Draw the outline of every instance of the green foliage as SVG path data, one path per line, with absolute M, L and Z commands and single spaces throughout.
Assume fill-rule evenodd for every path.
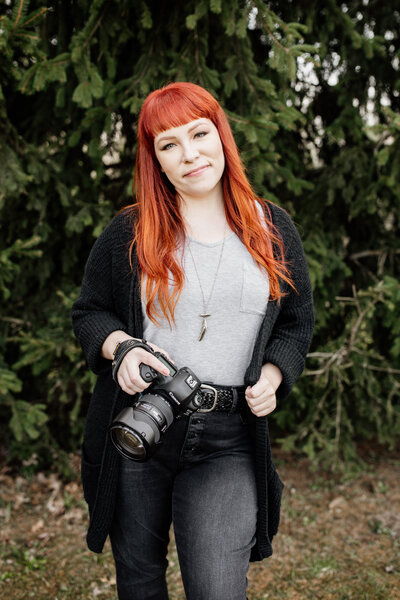
M 20 265 L 15 261 L 25 256 L 32 258 L 42 256 L 42 250 L 31 250 L 40 243 L 40 239 L 36 236 L 24 241 L 18 239 L 10 246 L 0 251 L 0 264 L 1 268 L 0 275 L 0 291 L 5 301 L 13 295 L 9 285 L 20 272 Z
M 281 426 L 297 431 L 280 440 L 283 448 L 292 450 L 302 441 L 302 448 L 312 460 L 317 458 L 328 466 L 338 468 L 343 457 L 348 460 L 356 459 L 353 439 L 370 439 L 375 435 L 380 443 L 389 443 L 392 449 L 400 434 L 400 413 L 398 409 L 400 397 L 399 369 L 391 365 L 399 362 L 399 343 L 400 303 L 395 300 L 399 298 L 400 286 L 397 279 L 387 276 L 383 280 L 358 292 L 354 287 L 352 297 L 336 297 L 339 308 L 338 317 L 343 323 L 342 334 L 309 354 L 309 366 L 316 366 L 306 370 L 305 377 L 311 379 L 312 384 L 305 394 L 295 393 L 289 401 L 291 410 L 281 411 L 277 417 Z M 385 345 L 381 348 L 377 347 L 378 332 L 385 330 Z M 313 403 L 313 412 L 307 410 L 308 403 Z
M 22 400 L 14 400 L 11 406 L 12 416 L 9 425 L 17 441 L 22 442 L 27 436 L 30 440 L 38 438 L 42 426 L 47 422 L 48 418 L 44 410 L 46 409 L 46 405 L 42 404 L 30 404 Z
M 18 0 L 11 4 L 3 2 L 0 20 L 0 292 L 3 308 L 0 323 L 0 401 L 1 437 L 9 459 L 28 459 L 33 453 L 51 460 L 78 447 L 93 382 L 71 330 L 69 310 L 79 290 L 84 264 L 94 240 L 118 209 L 131 201 L 131 182 L 136 146 L 136 121 L 143 100 L 152 89 L 174 80 L 190 80 L 204 86 L 219 98 L 227 113 L 251 181 L 259 194 L 284 206 L 299 226 L 310 267 L 317 312 L 317 326 L 306 372 L 290 398 L 271 419 L 285 447 L 299 449 L 334 466 L 356 457 L 355 440 L 374 437 L 391 446 L 399 433 L 400 295 L 398 280 L 400 192 L 399 177 L 399 13 L 391 4 L 353 1 L 346 4 L 306 2 L 192 0 L 167 4 L 149 0 L 138 2 L 96 0 L 90 3 Z

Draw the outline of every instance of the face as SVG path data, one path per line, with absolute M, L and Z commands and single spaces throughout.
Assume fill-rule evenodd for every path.
M 201 118 L 178 127 L 169 129 L 158 134 L 155 138 L 154 143 L 155 153 L 162 170 L 182 198 L 202 198 L 217 190 L 222 189 L 221 178 L 224 170 L 225 160 L 222 145 L 218 131 L 214 124 L 208 118 Z

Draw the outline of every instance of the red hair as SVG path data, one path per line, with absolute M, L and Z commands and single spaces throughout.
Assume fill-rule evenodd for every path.
M 225 158 L 225 166 L 222 179 L 226 218 L 229 226 L 238 236 L 260 267 L 264 267 L 268 273 L 271 300 L 279 300 L 283 294 L 280 288 L 280 278 L 293 287 L 284 259 L 283 242 L 271 219 L 268 204 L 256 197 L 247 179 L 232 132 L 225 113 L 215 98 L 203 88 L 195 84 L 186 82 L 176 82 L 154 91 L 148 95 L 141 110 L 138 123 L 138 143 L 135 176 L 136 203 L 128 207 L 135 219 L 135 235 L 130 247 L 130 257 L 135 244 L 143 282 L 146 274 L 145 296 L 147 300 L 147 315 L 156 325 L 161 315 L 155 304 L 156 298 L 163 314 L 170 324 L 174 321 L 174 310 L 184 284 L 184 274 L 175 253 L 178 241 L 184 238 L 184 226 L 175 192 L 172 186 L 162 173 L 154 150 L 154 138 L 158 133 L 200 118 L 206 118 L 212 121 L 219 133 Z M 256 202 L 268 210 L 265 218 L 267 232 L 260 220 Z M 172 275 L 173 290 L 170 289 Z

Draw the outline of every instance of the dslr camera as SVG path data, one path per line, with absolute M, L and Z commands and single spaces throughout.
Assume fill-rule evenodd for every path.
M 156 356 L 167 368 L 170 374 L 164 375 L 148 365 L 141 363 L 139 368 L 141 377 L 147 382 L 153 382 L 139 398 L 135 404 L 121 411 L 112 423 L 109 430 L 112 441 L 120 454 L 133 461 L 144 461 L 154 453 L 156 446 L 161 440 L 162 435 L 174 420 L 186 415 L 190 415 L 201 407 L 202 397 L 199 392 L 201 384 L 197 376 L 187 367 L 177 368 L 161 352 L 154 352 L 149 346 L 149 351 Z

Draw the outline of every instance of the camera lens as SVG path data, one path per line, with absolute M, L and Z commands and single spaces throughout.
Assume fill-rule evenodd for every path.
M 146 458 L 146 449 L 142 441 L 138 435 L 127 429 L 120 427 L 112 430 L 112 438 L 115 445 L 125 457 L 136 460 L 142 460 Z
M 133 434 L 128 431 L 124 430 L 122 431 L 123 443 L 126 444 L 130 449 L 135 449 L 142 445 L 140 440 Z
M 190 414 L 200 408 L 202 401 L 202 396 L 198 393 L 201 386 L 199 379 L 187 366 L 177 370 L 161 353 L 155 353 L 160 361 L 168 367 L 169 375 L 164 377 L 159 372 L 158 374 L 148 365 L 141 363 L 140 368 L 140 374 L 145 381 L 149 372 L 153 381 L 148 393 L 139 394 L 138 398 L 134 404 L 123 409 L 114 419 L 109 429 L 110 437 L 118 452 L 126 458 L 135 461 L 143 461 L 151 457 L 162 440 L 162 436 L 176 419 Z
M 155 447 L 160 441 L 161 435 L 161 431 L 166 429 L 173 422 L 173 413 L 170 404 L 159 395 L 145 394 L 134 406 L 124 409 L 116 418 L 113 422 L 110 428 L 110 433 L 112 441 L 117 449 L 124 457 L 134 461 L 142 461 L 147 459 L 153 454 Z

